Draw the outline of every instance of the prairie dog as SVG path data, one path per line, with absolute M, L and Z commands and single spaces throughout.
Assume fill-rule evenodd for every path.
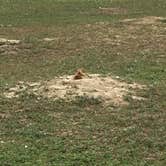
M 76 73 L 75 74 L 73 79 L 75 80 L 80 79 L 84 79 L 82 78 L 88 74 L 86 74 L 84 73 L 83 69 L 78 69 Z

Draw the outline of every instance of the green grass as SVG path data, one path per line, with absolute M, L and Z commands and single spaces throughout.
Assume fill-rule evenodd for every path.
M 153 15 L 155 12 L 155 15 L 160 15 L 164 16 L 166 13 L 165 9 L 166 3 L 164 0 L 160 0 L 158 1 L 154 0 L 150 0 L 146 1 L 142 0 L 136 1 L 138 0 L 112 0 L 114 1 L 107 0 L 101 1 L 103 0 L 79 0 L 81 1 L 75 0 L 37 0 L 33 1 L 33 0 L 24 1 L 18 0 L 1 0 L 0 13 L 0 19 L 2 24 L 6 25 L 10 24 L 15 26 L 30 25 L 52 25 L 68 23 L 72 24 L 75 23 L 93 22 L 107 20 L 116 20 L 117 18 L 130 17 L 142 15 Z M 120 15 L 109 16 L 107 15 L 102 15 L 97 12 L 98 7 L 106 7 L 119 7 L 129 10 L 129 12 L 126 16 Z M 135 14 L 138 12 L 140 14 Z
M 0 165 L 5 166 L 9 165 L 14 166 L 20 165 L 33 166 L 43 166 L 47 165 L 54 166 L 94 165 L 99 166 L 105 165 L 112 166 L 165 166 L 166 162 L 165 158 L 166 154 L 166 115 L 165 111 L 166 105 L 166 64 L 165 21 L 153 26 L 149 25 L 137 25 L 120 23 L 119 21 L 127 18 L 131 18 L 147 16 L 166 16 L 166 4 L 165 0 L 150 0 L 146 1 L 142 0 L 115 0 L 111 1 L 105 0 L 37 0 L 33 1 L 13 0 L 0 0 L 0 37 L 4 37 L 14 39 L 21 39 L 21 45 L 8 47 L 8 52 L 4 52 L 0 45 L 0 160 Z M 74 73 L 77 68 L 83 68 L 88 72 L 93 73 L 110 74 L 114 76 L 118 75 L 122 79 L 128 82 L 136 82 L 144 84 L 149 88 L 145 91 L 139 90 L 137 93 L 148 100 L 142 101 L 138 101 L 132 100 L 130 96 L 125 97 L 130 104 L 127 106 L 116 107 L 112 105 L 107 106 L 103 106 L 101 101 L 93 98 L 81 97 L 72 102 L 66 102 L 62 100 L 54 101 L 50 99 L 40 98 L 26 93 L 15 99 L 8 99 L 4 98 L 3 93 L 7 88 L 13 86 L 19 81 L 39 81 L 53 78 L 54 76 Z M 128 14 L 102 14 L 98 12 L 98 6 L 105 7 L 110 7 L 125 8 Z M 46 37 L 53 37 L 58 39 L 49 43 L 41 41 Z

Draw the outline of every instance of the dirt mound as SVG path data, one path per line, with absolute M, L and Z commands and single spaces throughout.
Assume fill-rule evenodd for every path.
M 117 79 L 113 79 L 111 76 L 103 77 L 101 75 L 97 74 L 88 74 L 82 79 L 74 79 L 74 75 L 64 76 L 60 77 L 56 77 L 53 79 L 48 81 L 38 82 L 28 83 L 30 82 L 19 82 L 15 87 L 11 88 L 4 93 L 4 95 L 8 98 L 19 97 L 20 94 L 24 92 L 35 94 L 35 95 L 44 97 L 57 99 L 60 98 L 69 100 L 73 100 L 75 97 L 80 96 L 85 96 L 95 98 L 99 98 L 103 100 L 104 102 L 108 103 L 112 103 L 116 105 L 120 105 L 127 104 L 127 103 L 124 99 L 124 98 L 128 93 L 132 94 L 133 99 L 139 100 L 143 98 L 134 95 L 134 89 L 138 88 L 141 89 L 145 87 L 143 86 L 135 83 L 133 84 L 129 84 L 121 81 Z
M 131 23 L 141 25 L 142 24 L 143 25 L 147 25 L 161 23 L 166 20 L 166 18 L 162 17 L 151 16 L 147 16 L 147 17 L 140 18 L 126 19 L 122 20 L 121 22 L 127 23 Z

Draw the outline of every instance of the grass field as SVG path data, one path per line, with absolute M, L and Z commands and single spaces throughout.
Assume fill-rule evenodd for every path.
M 88 165 L 97 166 L 166 166 L 166 20 L 151 23 L 143 22 L 135 23 L 131 21 L 127 22 L 121 21 L 125 19 L 140 18 L 151 18 L 147 16 L 166 17 L 166 0 L 160 0 L 60 0 L 0 0 L 0 38 L 15 39 L 21 40 L 21 44 L 4 47 L 0 45 L 0 165 L 5 166 L 67 166 Z M 105 106 L 97 100 L 86 98 L 80 98 L 72 102 L 66 102 L 62 100 L 55 101 L 50 99 L 42 98 L 38 98 L 34 95 L 25 94 L 17 98 L 7 99 L 3 94 L 7 88 L 14 86 L 19 81 L 38 81 L 50 79 L 54 77 L 68 74 L 72 74 L 79 68 L 84 68 L 88 73 L 110 74 L 113 76 L 118 76 L 123 80 L 127 82 L 135 82 L 146 85 L 148 87 L 145 91 L 138 90 L 138 94 L 147 99 L 145 100 L 134 100 L 129 96 L 125 97 L 130 105 L 117 107 L 113 105 Z M 109 11 L 101 11 L 98 7 L 121 9 L 113 13 Z M 44 42 L 42 38 L 55 38 L 50 42 Z

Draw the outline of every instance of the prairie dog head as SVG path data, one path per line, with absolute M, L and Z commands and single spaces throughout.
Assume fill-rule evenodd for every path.
M 83 77 L 87 74 L 85 74 L 83 69 L 78 69 L 76 73 L 75 74 L 73 79 L 75 80 L 79 79 L 83 79 Z

